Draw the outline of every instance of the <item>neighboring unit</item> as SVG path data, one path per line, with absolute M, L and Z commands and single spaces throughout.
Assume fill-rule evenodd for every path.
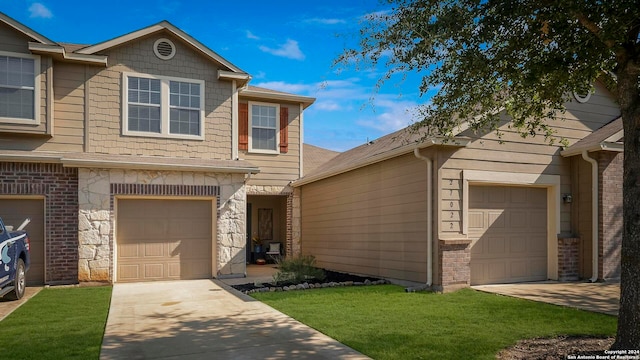
M 55 284 L 100 281 L 117 282 L 245 276 L 251 234 L 260 234 L 265 242 L 281 242 L 284 255 L 299 248 L 299 200 L 290 182 L 302 177 L 303 112 L 315 99 L 251 86 L 249 75 L 189 35 L 166 21 L 93 45 L 58 44 L 0 12 L 0 214 L 16 213 L 31 217 L 33 264 L 27 280 L 33 284 Z
M 495 132 L 479 134 L 462 127 L 453 142 L 437 138 L 422 139 L 403 130 L 342 153 L 292 185 L 301 191 L 302 211 L 302 254 L 314 254 L 319 265 L 333 270 L 372 275 L 414 283 L 421 283 L 446 291 L 478 284 L 508 283 L 545 280 L 618 279 L 620 275 L 620 254 L 622 227 L 622 178 L 623 136 L 619 108 L 605 87 L 598 82 L 590 99 L 568 102 L 566 112 L 549 121 L 559 136 L 566 139 L 571 146 L 565 149 L 560 144 L 550 145 L 542 136 L 523 138 L 509 128 L 506 116 L 499 127 L 504 136 L 499 140 Z

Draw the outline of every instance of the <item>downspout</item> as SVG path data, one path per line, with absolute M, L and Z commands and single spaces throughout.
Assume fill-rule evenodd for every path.
M 415 157 L 427 163 L 427 281 L 426 286 L 429 287 L 432 285 L 432 278 L 433 274 L 432 267 L 433 250 L 432 243 L 433 239 L 432 230 L 432 206 L 433 208 L 432 199 L 432 171 L 433 163 L 431 159 L 422 155 L 419 148 L 415 148 L 414 153 Z
M 592 242 L 592 276 L 590 279 L 591 282 L 596 282 L 598 279 L 598 239 L 599 241 L 598 212 L 599 205 L 598 198 L 598 161 L 588 156 L 587 149 L 582 152 L 582 158 L 591 164 L 592 170 Z

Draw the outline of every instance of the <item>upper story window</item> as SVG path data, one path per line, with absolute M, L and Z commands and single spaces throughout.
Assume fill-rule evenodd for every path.
M 4 52 L 0 52 L 0 121 L 13 123 L 40 124 L 39 113 L 39 77 L 37 73 L 39 66 L 39 57 L 26 54 L 19 54 Z
M 123 101 L 123 134 L 128 135 L 134 135 L 156 137 L 171 137 L 193 139 L 204 139 L 204 81 L 200 80 L 176 78 L 133 73 L 123 73 L 123 80 L 125 97 Z
M 280 106 L 276 104 L 249 102 L 249 150 L 255 152 L 274 153 L 278 153 L 278 134 L 280 130 Z

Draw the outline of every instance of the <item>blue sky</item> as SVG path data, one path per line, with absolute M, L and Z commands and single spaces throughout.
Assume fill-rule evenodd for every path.
M 355 45 L 360 22 L 364 15 L 384 9 L 378 0 L 308 0 L 302 1 L 268 0 L 248 0 L 234 2 L 218 0 L 167 1 L 157 0 L 102 1 L 50 0 L 35 1 L 25 0 L 0 0 L 1 11 L 55 41 L 84 44 L 98 43 L 165 20 L 169 21 L 253 76 L 252 85 L 313 97 L 318 100 L 305 111 L 305 142 L 311 144 L 339 151 L 347 150 L 406 126 L 412 121 L 410 110 L 426 100 L 418 96 L 419 77 L 411 73 L 406 80 L 393 79 L 375 93 L 375 82 L 385 69 L 337 71 L 331 64 L 346 46 Z

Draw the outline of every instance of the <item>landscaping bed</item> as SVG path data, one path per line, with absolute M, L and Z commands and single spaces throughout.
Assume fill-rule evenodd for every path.
M 250 294 L 258 292 L 272 292 L 298 290 L 344 286 L 361 286 L 383 284 L 387 283 L 385 280 L 373 277 L 366 277 L 328 270 L 324 270 L 325 277 L 323 280 L 313 279 L 307 279 L 306 281 L 298 282 L 289 281 L 274 283 L 275 282 L 263 283 L 253 283 L 237 285 L 232 285 L 233 288 L 246 294 Z

